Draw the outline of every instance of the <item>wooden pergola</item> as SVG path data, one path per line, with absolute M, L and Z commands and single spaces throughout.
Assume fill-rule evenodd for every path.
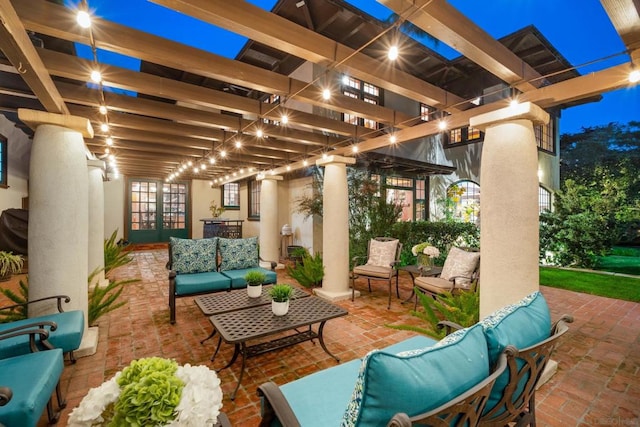
M 383 43 L 390 30 L 368 23 L 355 10 L 350 10 L 351 21 L 359 18 L 357 30 L 339 21 L 340 2 L 279 1 L 271 12 L 242 1 L 210 0 L 150 0 L 159 4 L 251 39 L 238 59 L 230 59 L 102 19 L 94 19 L 92 34 L 94 47 L 143 60 L 142 72 L 100 64 L 105 85 L 138 93 L 137 97 L 104 91 L 119 169 L 125 175 L 164 178 L 188 158 L 197 161 L 239 131 L 244 134 L 242 151 L 235 152 L 229 143 L 230 157 L 202 175 L 184 175 L 193 178 L 205 178 L 243 169 L 236 179 L 270 168 L 277 174 L 304 167 L 302 158 L 312 161 L 329 148 L 332 154 L 350 156 L 352 142 L 357 139 L 361 153 L 389 146 L 389 129 L 394 132 L 398 144 L 441 132 L 435 121 L 423 122 L 400 111 L 335 94 L 328 100 L 323 99 L 321 86 L 289 76 L 295 65 L 306 61 L 338 73 L 344 73 L 450 114 L 447 119 L 450 128 L 467 125 L 470 117 L 503 108 L 502 101 L 473 106 L 468 98 L 431 82 L 435 78 L 393 65 L 365 48 L 322 33 L 339 24 L 361 38 Z M 76 56 L 70 42 L 91 45 L 89 32 L 76 24 L 74 12 L 58 4 L 42 0 L 0 0 L 0 48 L 7 59 L 0 67 L 3 77 L 1 111 L 10 112 L 20 107 L 90 118 L 97 135 L 85 140 L 89 151 L 103 153 L 107 133 L 99 131 L 101 92 L 85 85 L 92 62 Z M 497 41 L 444 0 L 378 0 L 406 20 L 456 49 L 468 60 L 519 92 L 519 101 L 530 101 L 545 109 L 563 105 L 627 86 L 633 63 L 640 64 L 640 4 L 635 0 L 600 0 L 625 45 L 631 61 L 587 75 L 571 74 L 556 82 L 547 79 L 505 45 Z M 291 114 L 289 127 L 263 123 L 261 119 L 280 120 L 281 109 L 261 101 L 263 94 L 278 94 Z M 376 131 L 340 121 L 339 112 L 379 121 L 387 131 Z M 429 69 L 428 57 L 415 58 L 419 68 Z M 334 113 L 333 117 L 313 113 L 315 107 Z M 259 127 L 268 139 L 256 137 Z M 33 40 L 44 40 L 40 47 Z

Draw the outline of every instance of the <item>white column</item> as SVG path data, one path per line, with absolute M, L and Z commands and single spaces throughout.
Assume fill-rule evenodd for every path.
M 103 175 L 105 165 L 103 161 L 99 160 L 87 160 L 88 172 L 88 258 L 88 272 L 90 274 L 98 269 L 104 268 L 104 198 Z M 104 271 L 102 270 L 94 278 L 89 287 L 97 286 L 105 286 L 109 283 L 105 280 Z
M 67 310 L 82 310 L 85 314 L 85 329 L 87 320 L 88 294 L 87 284 L 88 272 L 87 262 L 88 242 L 88 173 L 83 135 L 93 136 L 89 121 L 84 118 L 19 109 L 19 118 L 35 129 L 30 160 L 30 205 L 28 230 L 29 242 L 29 300 L 60 294 L 71 296 L 71 302 L 65 306 Z M 38 304 L 28 311 L 30 317 L 57 312 L 55 302 L 48 304 Z
M 355 159 L 336 156 L 330 156 L 315 163 L 319 166 L 324 166 L 323 203 L 323 262 L 325 271 L 322 288 L 314 290 L 318 296 L 331 300 L 337 300 L 351 298 L 349 279 L 349 237 L 348 214 L 348 191 L 346 169 L 346 164 L 355 164 Z
M 260 255 L 263 260 L 279 262 L 279 241 L 278 208 L 278 181 L 284 180 L 282 176 L 274 175 L 262 175 L 257 178 L 261 182 L 260 201 L 260 235 L 259 239 L 260 247 Z
M 480 314 L 481 318 L 506 305 L 516 302 L 528 294 L 539 289 L 539 267 L 538 254 L 539 242 L 537 154 L 537 146 L 532 124 L 548 123 L 549 115 L 535 104 L 523 103 L 471 118 L 469 125 L 485 131 L 482 155 L 480 184 L 481 190 L 481 255 Z

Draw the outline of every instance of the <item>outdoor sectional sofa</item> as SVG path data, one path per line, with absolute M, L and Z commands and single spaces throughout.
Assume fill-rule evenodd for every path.
M 175 311 L 176 298 L 223 291 L 227 291 L 246 287 L 245 274 L 251 270 L 259 270 L 265 273 L 266 277 L 265 284 L 275 283 L 277 279 L 275 271 L 276 262 L 270 262 L 270 269 L 261 267 L 258 249 L 258 237 L 235 239 L 220 238 L 188 239 L 180 239 L 171 237 L 169 245 L 169 261 L 167 265 L 169 271 L 169 295 L 170 321 L 172 325 L 176 322 Z
M 511 401 L 518 401 L 515 417 L 524 412 L 534 413 L 534 398 L 535 386 L 553 348 L 554 340 L 564 332 L 566 328 L 557 333 L 551 328 L 550 313 L 545 300 L 538 291 L 517 302 L 490 315 L 474 326 L 456 331 L 439 342 L 423 336 L 416 336 L 381 350 L 374 350 L 363 358 L 329 368 L 281 386 L 268 382 L 257 388 L 262 401 L 262 426 L 274 425 L 311 427 L 316 426 L 384 426 L 395 416 L 394 425 L 411 425 L 427 413 L 446 404 L 487 378 L 503 352 L 510 354 L 509 367 L 496 380 L 483 410 L 489 424 L 495 419 L 500 419 L 500 426 L 507 423 L 500 416 L 510 417 L 514 406 Z M 530 358 L 534 367 L 521 370 L 526 365 L 524 352 L 532 347 L 535 354 Z M 468 425 L 474 425 L 483 419 L 472 419 Z M 404 419 L 407 423 L 396 423 L 396 419 Z M 545 347 L 544 356 L 539 350 L 539 346 Z

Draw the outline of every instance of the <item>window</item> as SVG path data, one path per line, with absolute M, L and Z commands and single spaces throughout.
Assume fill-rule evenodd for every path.
M 447 190 L 447 199 L 451 201 L 451 211 L 445 215 L 451 215 L 455 218 L 467 222 L 472 222 L 476 223 L 478 219 L 480 207 L 480 186 L 475 182 L 468 180 L 463 180 L 451 185 Z
M 370 104 L 381 105 L 381 89 L 373 85 L 352 77 L 344 75 L 342 79 L 342 91 L 343 95 L 356 99 L 360 99 Z M 352 114 L 347 113 L 343 113 L 343 121 L 350 124 L 363 126 L 372 129 L 379 129 L 379 124 L 374 120 L 362 118 Z
M 426 104 L 420 103 L 420 116 L 421 120 L 426 122 L 430 120 L 430 115 L 436 110 Z
M 156 214 L 157 208 L 157 185 L 155 182 L 133 181 L 131 187 L 131 230 L 157 230 Z
M 7 138 L 1 135 L 0 136 L 0 187 L 8 187 L 7 161 L 8 155 L 7 153 L 8 149 L 8 145 Z
M 427 220 L 426 197 L 426 179 L 415 179 L 415 220 Z
M 549 191 L 545 188 L 541 186 L 539 186 L 539 212 L 541 213 L 545 211 L 551 211 L 552 206 L 551 203 L 551 192 Z
M 448 134 L 448 144 L 452 145 L 465 143 L 478 142 L 482 141 L 484 137 L 484 133 L 477 129 L 470 126 L 466 127 L 460 128 L 450 130 Z
M 272 95 L 271 95 L 263 101 L 264 103 L 269 104 L 279 104 L 280 102 L 280 95 L 274 95 L 276 94 Z M 268 119 L 266 118 L 262 118 L 262 122 L 266 124 L 280 125 L 280 121 Z
M 261 185 L 261 181 L 252 180 L 248 182 L 248 189 L 249 199 L 248 208 L 249 206 L 248 215 L 249 219 L 256 219 L 256 220 L 260 218 L 260 203 Z
M 222 188 L 222 193 L 223 207 L 227 209 L 239 209 L 239 183 L 234 182 L 224 184 Z
M 187 185 L 183 183 L 165 183 L 163 186 L 163 210 L 162 214 L 163 220 L 163 229 L 186 229 L 186 213 L 187 191 Z
M 545 151 L 553 153 L 554 151 L 554 127 L 553 125 L 554 121 L 555 120 L 551 119 L 548 125 L 534 125 L 534 131 L 538 148 Z

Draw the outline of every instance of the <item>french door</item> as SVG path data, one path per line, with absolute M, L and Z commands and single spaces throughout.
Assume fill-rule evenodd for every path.
M 172 237 L 187 238 L 189 234 L 188 213 L 188 200 L 189 188 L 187 183 L 165 183 L 161 181 L 142 179 L 129 179 L 128 184 L 127 222 L 128 240 L 133 243 L 167 242 Z

